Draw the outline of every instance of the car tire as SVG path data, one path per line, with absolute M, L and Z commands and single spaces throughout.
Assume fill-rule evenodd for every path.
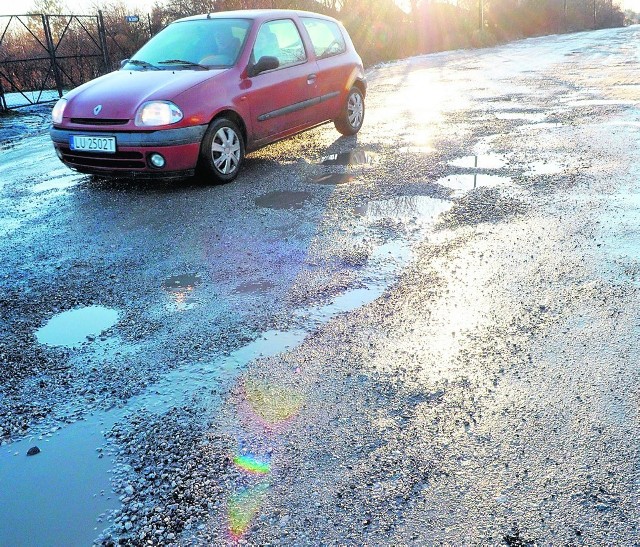
M 346 136 L 356 134 L 362 126 L 364 119 L 365 107 L 364 97 L 359 87 L 355 86 L 350 89 L 341 113 L 339 117 L 334 120 L 335 128 L 341 133 Z
M 212 121 L 201 143 L 199 169 L 200 177 L 205 180 L 212 180 L 217 183 L 227 183 L 233 181 L 237 176 L 244 159 L 245 151 L 245 145 L 243 135 L 237 124 L 225 117 L 221 117 Z

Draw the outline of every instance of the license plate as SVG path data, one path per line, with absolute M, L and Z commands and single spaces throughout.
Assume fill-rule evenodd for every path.
M 116 137 L 94 136 L 75 135 L 70 137 L 70 150 L 103 153 L 116 153 Z

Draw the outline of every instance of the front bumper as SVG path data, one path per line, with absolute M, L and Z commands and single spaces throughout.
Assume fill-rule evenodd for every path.
M 138 176 L 163 177 L 193 174 L 197 165 L 201 141 L 207 129 L 207 124 L 183 128 L 140 132 L 130 132 L 103 130 L 83 130 L 51 128 L 50 135 L 58 155 L 63 163 L 79 172 L 110 176 Z M 101 153 L 71 150 L 69 145 L 71 135 L 90 136 L 107 136 L 116 138 L 116 153 Z M 160 154 L 165 160 L 164 166 L 159 168 L 152 165 L 149 158 L 153 154 Z

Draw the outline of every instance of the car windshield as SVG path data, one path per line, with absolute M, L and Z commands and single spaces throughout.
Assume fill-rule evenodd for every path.
M 251 24 L 251 20 L 241 19 L 212 18 L 182 21 L 171 24 L 150 40 L 122 67 L 126 70 L 177 70 L 202 70 L 210 68 L 227 68 L 234 65 L 244 44 Z

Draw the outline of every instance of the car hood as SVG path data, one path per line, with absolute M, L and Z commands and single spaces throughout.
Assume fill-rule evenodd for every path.
M 66 95 L 68 102 L 64 112 L 65 118 L 126 119 L 132 119 L 141 103 L 151 100 L 175 100 L 178 95 L 195 86 L 220 74 L 224 70 L 190 70 L 132 71 L 118 70 L 86 83 L 73 90 Z M 102 105 L 98 115 L 94 114 L 94 110 L 98 105 Z

